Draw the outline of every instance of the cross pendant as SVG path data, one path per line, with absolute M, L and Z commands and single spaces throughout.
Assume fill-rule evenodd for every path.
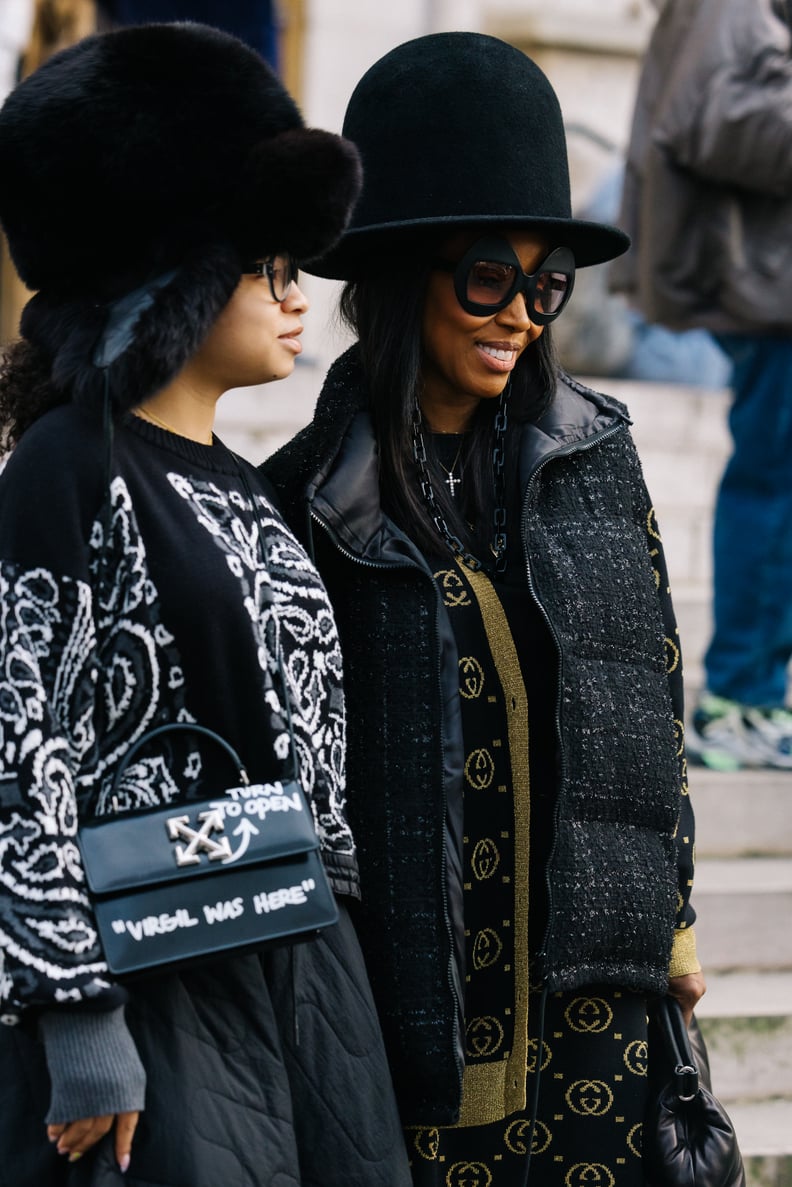
M 456 478 L 453 472 L 449 472 L 445 482 L 449 487 L 452 499 L 455 495 L 455 486 L 461 484 L 461 478 Z

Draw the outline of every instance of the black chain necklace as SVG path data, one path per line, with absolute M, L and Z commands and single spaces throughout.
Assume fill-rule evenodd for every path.
M 493 518 L 493 534 L 490 546 L 494 559 L 494 566 L 484 564 L 465 548 L 459 537 L 451 532 L 436 498 L 430 475 L 423 429 L 424 425 L 422 412 L 417 398 L 414 406 L 412 419 L 414 459 L 418 467 L 420 488 L 434 527 L 454 555 L 473 571 L 492 568 L 499 574 L 505 570 L 507 545 L 505 495 L 505 438 L 507 426 L 507 405 L 510 383 L 507 384 L 500 396 L 494 422 L 495 436 L 492 458 L 495 507 Z

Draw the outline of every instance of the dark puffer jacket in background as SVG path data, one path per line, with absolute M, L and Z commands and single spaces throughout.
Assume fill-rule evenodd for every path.
M 619 222 L 632 238 L 633 249 L 611 265 L 612 286 L 629 296 L 647 319 L 678 329 L 701 327 L 720 333 L 786 333 L 792 330 L 792 44 L 787 0 L 666 0 L 653 33 L 637 97 Z

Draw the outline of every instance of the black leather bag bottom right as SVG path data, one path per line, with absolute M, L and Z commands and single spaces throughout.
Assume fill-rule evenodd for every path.
M 650 1008 L 649 1041 L 649 1102 L 643 1128 L 643 1164 L 647 1187 L 745 1187 L 746 1179 L 736 1134 L 730 1119 L 720 1103 L 704 1083 L 710 1081 L 705 1049 L 699 1032 L 695 1036 L 699 1057 L 694 1055 L 680 1007 L 672 997 L 664 997 Z

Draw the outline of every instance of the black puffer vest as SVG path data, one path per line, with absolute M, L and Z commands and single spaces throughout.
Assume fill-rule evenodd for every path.
M 380 510 L 376 453 L 354 349 L 332 367 L 311 425 L 264 465 L 299 535 L 313 537 L 316 560 L 334 605 L 344 651 L 348 713 L 348 797 L 361 868 L 362 907 L 359 928 L 403 1110 L 417 1124 L 448 1124 L 457 1118 L 463 1051 L 461 1044 L 461 881 L 462 743 L 458 709 L 457 655 L 430 571 L 417 550 Z M 539 423 L 521 426 L 522 537 L 530 591 L 545 615 L 559 650 L 558 763 L 554 842 L 547 858 L 548 924 L 539 966 L 551 991 L 604 982 L 640 991 L 665 991 L 677 903 L 675 830 L 680 810 L 680 763 L 666 665 L 666 637 L 647 534 L 651 508 L 622 406 L 563 377 L 549 411 Z

